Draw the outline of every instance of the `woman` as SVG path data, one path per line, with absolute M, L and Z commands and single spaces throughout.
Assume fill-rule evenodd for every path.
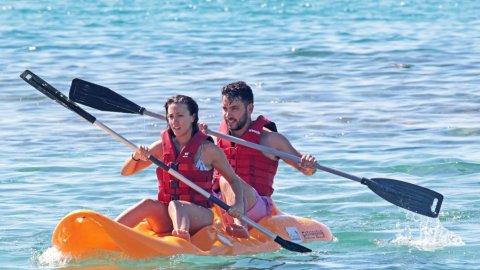
M 229 211 L 230 216 L 239 217 L 244 213 L 243 193 L 240 185 L 242 181 L 234 172 L 221 149 L 212 143 L 212 139 L 198 130 L 198 106 L 194 100 L 188 96 L 178 95 L 170 98 L 166 101 L 165 106 L 168 128 L 161 133 L 161 139 L 148 146 L 140 146 L 125 162 L 120 173 L 125 176 L 134 174 L 146 168 L 153 163 L 147 158 L 152 155 L 165 163 L 211 194 L 214 168 L 221 173 L 232 186 L 234 193 L 235 200 Z M 189 240 L 191 235 L 203 227 L 213 223 L 213 212 L 209 209 L 213 206 L 210 201 L 160 168 L 156 168 L 159 189 L 157 199 L 144 199 L 117 217 L 116 221 L 130 227 L 134 227 L 145 218 L 156 234 L 171 232 L 175 236 Z

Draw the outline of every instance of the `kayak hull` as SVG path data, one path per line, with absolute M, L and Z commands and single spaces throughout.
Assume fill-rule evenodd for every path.
M 148 223 L 143 222 L 133 229 L 123 225 L 99 213 L 88 210 L 79 210 L 71 212 L 60 221 L 55 230 L 52 237 L 52 244 L 63 254 L 75 259 L 82 259 L 95 258 L 115 254 L 123 257 L 139 259 L 182 254 L 213 255 L 235 255 L 277 251 L 281 247 L 271 239 L 255 229 L 250 229 L 250 239 L 241 239 L 232 237 L 225 232 L 225 225 L 220 217 L 220 208 L 214 207 L 215 218 L 213 225 L 204 227 L 192 236 L 190 241 L 168 235 L 158 235 L 149 228 Z M 275 215 L 262 219 L 257 223 L 285 239 L 295 242 L 330 241 L 334 238 L 328 227 L 321 223 L 310 219 L 293 216 L 282 213 L 276 209 Z

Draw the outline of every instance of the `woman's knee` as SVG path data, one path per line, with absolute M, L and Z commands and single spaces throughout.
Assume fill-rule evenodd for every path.
M 148 198 L 145 198 L 138 204 L 139 208 L 140 208 L 148 213 L 157 213 L 160 211 L 161 211 L 166 208 L 162 203 L 156 200 Z
M 141 200 L 139 204 L 140 205 L 147 208 L 155 207 L 157 203 L 157 201 L 149 198 L 145 198 Z
M 180 201 L 176 200 L 173 200 L 169 202 L 168 206 L 168 210 L 171 214 L 172 212 L 177 212 L 181 209 L 182 203 Z

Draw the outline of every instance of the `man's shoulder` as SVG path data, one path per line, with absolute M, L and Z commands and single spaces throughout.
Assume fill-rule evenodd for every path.
M 260 144 L 267 146 L 273 147 L 274 146 L 278 143 L 280 143 L 285 140 L 285 137 L 281 134 L 277 132 L 269 131 L 262 133 L 260 139 Z

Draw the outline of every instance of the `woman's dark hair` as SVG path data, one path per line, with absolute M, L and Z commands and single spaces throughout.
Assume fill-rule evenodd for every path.
M 182 95 L 176 95 L 167 99 L 165 103 L 165 109 L 167 116 L 168 114 L 168 107 L 172 104 L 184 104 L 188 107 L 187 108 L 191 115 L 195 114 L 194 118 L 194 122 L 192 123 L 192 127 L 193 133 L 191 134 L 195 134 L 198 130 L 198 119 L 199 121 L 198 112 L 199 110 L 198 105 L 194 100 L 194 99 L 188 96 Z M 167 120 L 167 126 L 170 128 L 168 124 L 168 117 Z

